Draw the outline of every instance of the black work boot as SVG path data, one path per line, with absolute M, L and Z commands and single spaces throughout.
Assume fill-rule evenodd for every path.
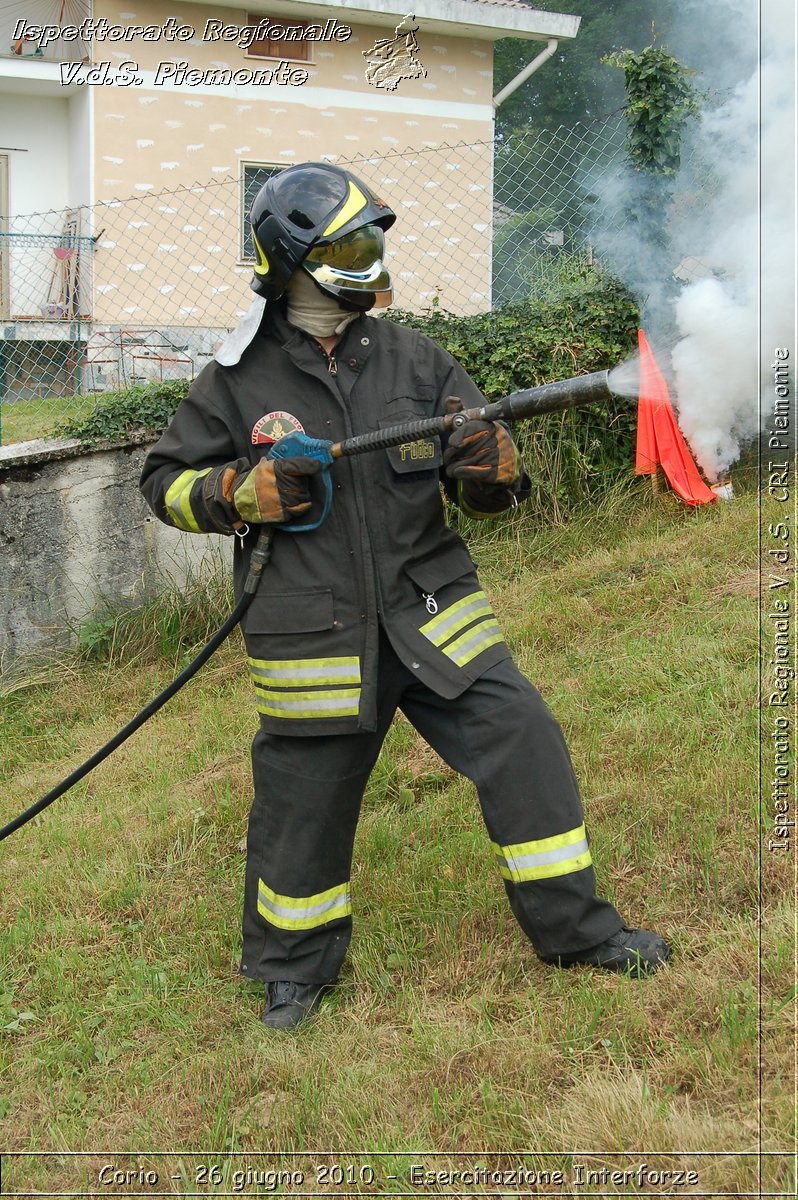
M 622 926 L 620 930 L 598 945 L 581 951 L 548 957 L 541 956 L 544 962 L 564 967 L 580 964 L 593 965 L 607 970 L 626 973 L 636 978 L 653 973 L 671 958 L 672 951 L 667 942 L 657 934 L 649 931 Z
M 321 998 L 330 985 L 319 983 L 310 984 L 291 981 L 271 981 L 266 984 L 266 1007 L 261 1018 L 264 1025 L 270 1028 L 282 1030 L 291 1030 L 315 1014 Z

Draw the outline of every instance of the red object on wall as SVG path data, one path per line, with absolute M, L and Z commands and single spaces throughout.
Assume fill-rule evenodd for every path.
M 702 478 L 677 423 L 670 400 L 667 385 L 643 331 L 639 329 L 640 374 L 636 455 L 636 473 L 653 475 L 660 465 L 672 489 L 687 503 L 695 506 L 717 500 L 716 496 Z

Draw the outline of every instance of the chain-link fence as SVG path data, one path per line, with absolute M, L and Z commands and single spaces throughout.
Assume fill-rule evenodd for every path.
M 194 377 L 245 311 L 251 298 L 245 198 L 253 183 L 245 167 L 241 178 L 226 178 L 72 210 L 6 218 L 0 224 L 0 436 L 3 443 L 45 435 L 64 417 L 90 409 L 93 396 L 140 382 Z M 617 117 L 597 124 L 515 137 L 504 143 L 462 144 L 348 159 L 330 154 L 330 160 L 350 166 L 394 206 L 399 218 L 387 241 L 397 307 L 418 312 L 436 305 L 454 313 L 474 313 L 540 293 L 594 263 L 596 231 L 621 235 L 630 213 L 613 182 L 624 169 L 625 122 Z

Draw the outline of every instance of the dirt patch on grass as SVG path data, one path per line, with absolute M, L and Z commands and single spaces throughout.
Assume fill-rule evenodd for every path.
M 759 596 L 760 584 L 760 574 L 758 569 L 751 569 L 722 582 L 714 586 L 708 593 L 710 599 L 715 600 L 731 597 L 748 597 L 754 599 Z

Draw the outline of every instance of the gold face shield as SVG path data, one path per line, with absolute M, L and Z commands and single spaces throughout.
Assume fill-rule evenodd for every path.
M 330 243 L 313 248 L 304 259 L 302 265 L 321 289 L 347 307 L 364 311 L 374 307 L 380 308 L 389 306 L 393 297 L 391 278 L 382 260 L 384 253 L 384 233 L 379 226 L 371 224 L 356 230 Z

